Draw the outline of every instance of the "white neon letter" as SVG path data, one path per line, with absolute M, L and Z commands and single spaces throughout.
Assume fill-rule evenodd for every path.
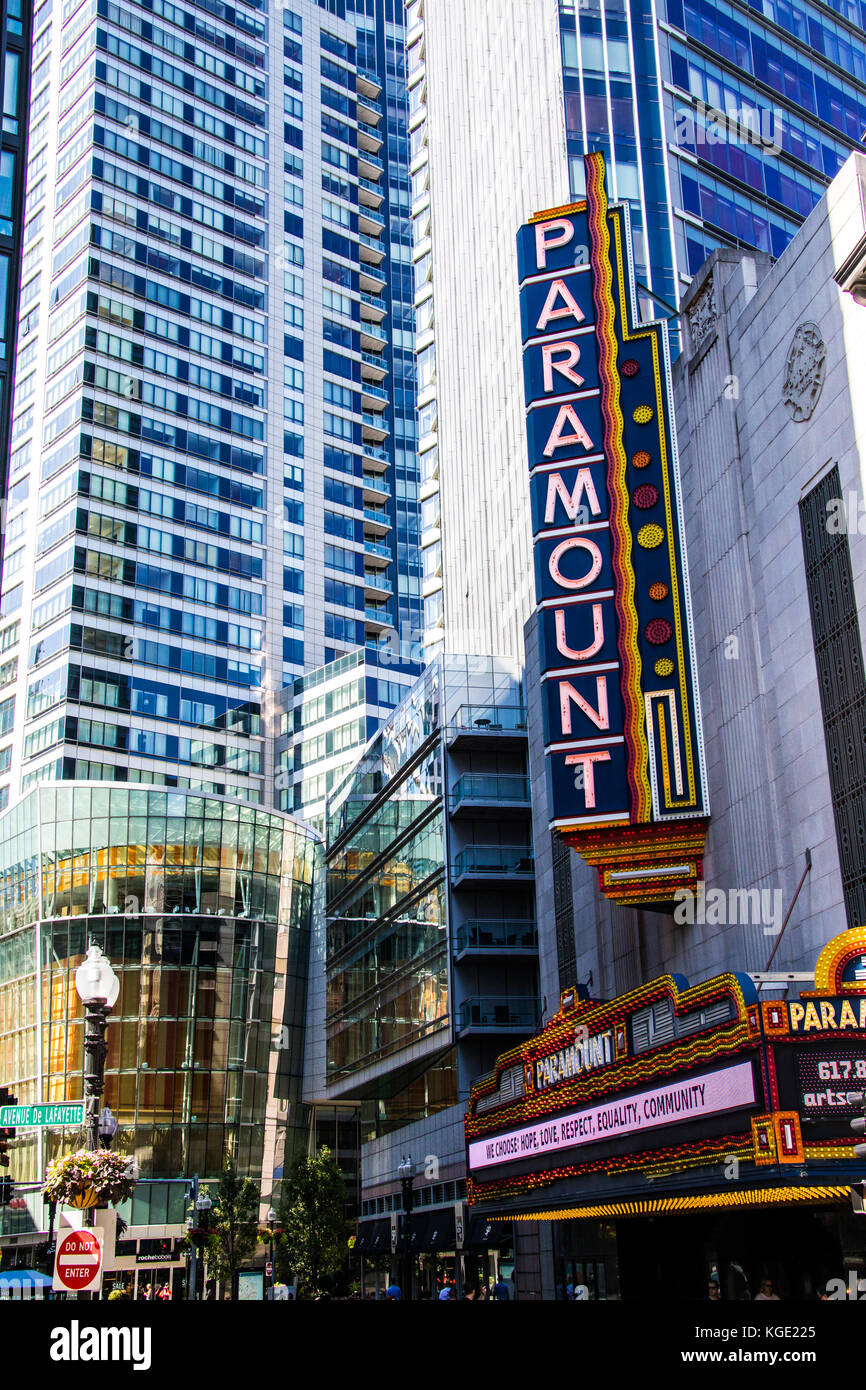
M 578 345 L 572 342 L 561 342 L 552 344 L 545 344 L 542 348 L 543 374 L 545 392 L 552 392 L 554 388 L 553 381 L 553 373 L 557 372 L 573 385 L 579 386 L 583 384 L 584 378 L 576 372 L 572 370 L 580 358 L 580 350 Z M 564 359 L 557 361 L 556 357 L 564 354 Z
M 549 222 L 536 224 L 536 256 L 538 269 L 542 270 L 546 268 L 546 251 L 568 244 L 574 236 L 574 224 L 568 219 L 557 219 Z
M 582 712 L 600 729 L 609 729 L 609 717 L 606 684 L 606 676 L 600 675 L 596 677 L 598 709 L 594 710 L 584 697 L 573 686 L 569 681 L 560 681 L 559 686 L 561 721 L 562 733 L 570 735 L 572 731 L 571 716 L 571 702 L 575 703 Z
M 561 500 L 570 520 L 576 521 L 582 497 L 585 492 L 591 512 L 594 516 L 600 515 L 601 509 L 595 489 L 590 470 L 582 467 L 578 471 L 572 492 L 569 494 L 567 486 L 559 473 L 549 474 L 545 511 L 545 525 L 554 522 L 557 496 Z
M 566 765 L 583 765 L 583 786 L 586 808 L 594 808 L 596 804 L 594 781 L 594 764 L 610 760 L 612 755 L 607 751 L 600 751 L 596 752 L 587 752 L 570 755 L 565 758 Z
M 552 281 L 540 316 L 536 326 L 538 331 L 543 331 L 551 321 L 564 318 L 573 318 L 579 323 L 583 321 L 585 316 L 563 280 L 557 279 Z M 561 307 L 555 308 L 556 301 L 561 298 L 563 302 Z
M 602 555 L 597 545 L 589 537 L 573 536 L 559 543 L 551 553 L 548 563 L 550 576 L 560 587 L 570 590 L 576 590 L 584 588 L 595 580 L 600 572 L 602 565 Z M 560 559 L 565 552 L 572 549 L 584 549 L 592 558 L 591 568 L 585 577 L 578 579 L 570 579 L 562 574 L 559 567 Z
M 569 647 L 566 638 L 565 622 L 566 614 L 564 609 L 555 610 L 555 622 L 556 644 L 559 653 L 569 659 L 580 661 L 588 659 L 594 655 L 601 649 L 604 639 L 603 613 L 601 604 L 595 602 L 592 606 L 593 620 L 593 641 L 586 649 L 576 650 Z
M 577 444 L 582 445 L 588 452 L 594 448 L 593 442 L 571 404 L 563 404 L 560 408 L 543 453 L 544 457 L 551 457 L 556 449 Z M 572 425 L 572 433 L 562 433 L 567 425 Z

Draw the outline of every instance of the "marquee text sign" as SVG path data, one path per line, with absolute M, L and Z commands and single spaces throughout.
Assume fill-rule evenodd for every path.
M 585 158 L 587 201 L 538 215 L 517 234 L 536 588 L 552 825 L 599 870 L 601 890 L 619 902 L 670 901 L 677 888 L 694 887 L 699 877 L 708 809 L 673 419 L 666 325 L 639 323 L 626 211 L 607 202 L 602 155 Z
M 752 1105 L 756 1100 L 752 1063 L 742 1062 L 702 1076 L 686 1077 L 671 1084 L 653 1088 L 471 1143 L 468 1147 L 469 1167 L 472 1172 L 522 1161 L 533 1157 L 685 1122 Z

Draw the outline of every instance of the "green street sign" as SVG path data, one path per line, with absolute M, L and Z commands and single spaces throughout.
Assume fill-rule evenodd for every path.
M 60 1104 L 39 1103 L 27 1105 L 0 1106 L 0 1129 L 11 1128 L 58 1127 L 81 1127 L 84 1122 L 84 1102 Z

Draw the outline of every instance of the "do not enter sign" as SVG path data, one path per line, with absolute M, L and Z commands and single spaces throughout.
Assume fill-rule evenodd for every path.
M 102 1249 L 98 1233 L 94 1229 L 72 1230 L 57 1245 L 54 1276 L 54 1288 L 76 1292 L 100 1287 L 101 1279 Z

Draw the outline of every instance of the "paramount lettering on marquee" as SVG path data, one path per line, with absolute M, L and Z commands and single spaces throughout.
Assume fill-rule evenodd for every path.
M 742 1062 L 701 1076 L 634 1094 L 623 1099 L 576 1111 L 545 1122 L 472 1142 L 469 1146 L 469 1168 L 474 1172 L 540 1155 L 594 1143 L 619 1135 L 625 1135 L 691 1120 L 754 1104 L 755 1096 L 752 1062 Z
M 540 215 L 518 233 L 524 373 L 545 736 L 552 824 L 599 872 L 601 890 L 618 901 L 672 900 L 676 888 L 696 886 L 708 812 L 670 390 L 666 326 L 638 320 L 625 210 L 608 205 L 602 155 L 586 156 L 587 202 Z M 624 830 L 635 855 L 622 857 Z
M 613 1033 L 608 1032 L 577 1040 L 571 1045 L 551 1055 L 537 1060 L 535 1064 L 535 1089 L 541 1091 L 580 1074 L 614 1061 Z
M 831 1031 L 866 1030 L 866 996 L 854 997 L 849 998 L 841 997 L 789 1002 L 788 1007 L 790 1032 L 794 1034 Z

